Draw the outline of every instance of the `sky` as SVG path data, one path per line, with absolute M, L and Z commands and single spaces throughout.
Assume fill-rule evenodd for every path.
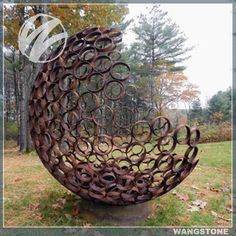
M 184 62 L 183 65 L 187 67 L 184 73 L 192 83 L 198 85 L 201 93 L 199 97 L 203 106 L 205 106 L 207 101 L 216 93 L 220 90 L 223 91 L 232 85 L 232 4 L 161 4 L 161 9 L 168 12 L 167 16 L 175 23 L 179 26 L 181 31 L 183 31 L 188 39 L 186 43 L 187 46 L 194 46 L 194 49 L 190 52 L 191 58 Z M 129 14 L 126 19 L 134 19 L 134 24 L 138 22 L 137 18 L 141 13 L 146 14 L 152 5 L 153 4 L 129 4 Z M 131 32 L 132 24 L 127 29 L 127 33 L 123 36 L 124 43 L 129 44 L 135 40 L 135 35 Z

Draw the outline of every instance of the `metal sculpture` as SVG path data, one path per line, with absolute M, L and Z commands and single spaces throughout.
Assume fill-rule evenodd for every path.
M 171 190 L 188 176 L 198 162 L 197 154 L 199 150 L 196 146 L 200 138 L 200 131 L 183 124 L 172 130 L 170 121 L 164 117 L 155 117 L 154 113 L 148 110 L 140 112 L 138 102 L 135 96 L 137 89 L 132 83 L 129 65 L 119 60 L 121 57 L 118 49 L 121 38 L 121 32 L 115 29 L 97 28 L 88 28 L 69 38 L 65 49 L 62 55 L 54 61 L 44 64 L 34 83 L 29 103 L 29 118 L 31 135 L 37 152 L 44 165 L 53 176 L 63 185 L 76 194 L 84 198 L 115 205 L 124 205 L 141 203 L 159 196 Z M 174 151 L 176 146 L 184 143 L 187 147 L 185 152 L 177 155 Z M 56 51 L 50 55 L 50 59 L 62 48 L 58 47 Z

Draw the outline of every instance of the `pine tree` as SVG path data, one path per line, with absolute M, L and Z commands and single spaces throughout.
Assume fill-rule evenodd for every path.
M 129 52 L 131 58 L 135 58 L 135 65 L 131 65 L 135 68 L 136 73 L 146 78 L 148 82 L 149 90 L 149 100 L 150 106 L 155 108 L 155 88 L 156 84 L 155 79 L 163 73 L 172 72 L 181 72 L 185 69 L 180 63 L 188 58 L 187 52 L 191 50 L 191 48 L 185 46 L 186 41 L 187 39 L 182 31 L 180 31 L 179 27 L 168 18 L 167 17 L 167 12 L 162 11 L 159 5 L 154 5 L 148 14 L 145 15 L 143 14 L 140 15 L 138 24 L 133 28 L 133 32 L 136 34 L 136 38 L 135 42 L 131 46 Z M 167 72 L 166 68 L 171 69 Z
M 197 122 L 195 121 L 201 122 L 202 120 L 202 109 L 200 99 L 198 99 L 194 100 L 191 104 L 191 105 L 189 113 L 189 119 L 192 121 Z

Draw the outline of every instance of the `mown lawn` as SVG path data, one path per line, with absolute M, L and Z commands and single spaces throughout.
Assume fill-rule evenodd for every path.
M 5 227 L 20 226 L 79 226 L 104 225 L 103 223 L 93 220 L 82 212 L 77 208 L 80 198 L 71 193 L 58 183 L 46 170 L 35 153 L 25 154 L 20 154 L 15 143 L 9 141 L 5 143 L 4 170 L 4 221 Z M 189 177 L 184 180 L 179 186 L 163 196 L 153 200 L 154 214 L 144 222 L 139 223 L 139 225 L 148 226 L 230 226 L 232 210 L 231 199 L 231 142 L 223 142 L 219 143 L 199 144 L 200 151 L 199 155 L 200 161 L 198 165 Z M 195 204 L 197 200 L 202 207 Z

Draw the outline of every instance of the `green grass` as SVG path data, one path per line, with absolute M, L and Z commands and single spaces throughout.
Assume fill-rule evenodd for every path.
M 28 154 L 20 154 L 14 142 L 6 142 L 5 148 L 4 171 L 5 169 L 4 178 L 5 183 L 4 196 L 4 222 L 5 226 L 79 226 L 104 225 L 104 222 L 95 221 L 89 215 L 79 211 L 74 217 L 73 213 L 74 207 L 80 203 L 81 199 L 77 196 L 71 193 L 52 177 L 43 166 L 35 152 Z M 155 210 L 151 217 L 138 225 L 147 226 L 231 226 L 231 163 L 231 142 L 223 142 L 219 143 L 199 144 L 199 156 L 200 160 L 198 165 L 188 178 L 173 190 L 166 194 L 154 200 Z M 207 203 L 206 207 L 196 212 L 191 212 L 187 210 L 194 200 L 201 200 Z M 188 195 L 188 200 L 184 201 L 178 198 L 177 194 L 183 194 Z M 180 147 L 176 152 L 185 152 L 184 147 Z M 174 190 L 177 193 L 173 194 Z
M 156 201 L 158 205 L 157 204 L 157 209 L 156 213 L 154 217 L 152 217 L 143 224 L 145 226 L 150 226 L 159 225 L 163 226 L 168 225 L 178 225 L 179 215 L 184 213 L 184 204 L 181 202 L 176 201 L 176 197 L 171 194 L 170 194 L 160 198 L 159 201 Z M 168 203 L 168 204 L 165 203 L 169 202 Z

